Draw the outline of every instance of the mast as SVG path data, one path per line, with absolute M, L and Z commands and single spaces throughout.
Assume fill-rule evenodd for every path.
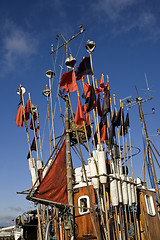
M 137 99 L 139 110 L 139 112 L 140 118 L 143 124 L 143 127 L 146 141 L 148 153 L 149 155 L 149 160 L 151 167 L 154 183 L 157 197 L 157 201 L 159 205 L 160 203 L 160 198 L 158 184 L 155 170 L 152 156 L 151 151 L 150 143 L 149 140 L 148 136 L 147 129 L 145 121 L 143 112 L 141 104 L 141 98 L 139 96 L 137 88 L 136 89 L 138 98 Z

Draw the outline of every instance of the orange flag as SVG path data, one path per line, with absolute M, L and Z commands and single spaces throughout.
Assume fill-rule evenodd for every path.
M 80 98 L 78 95 L 78 103 L 76 112 L 75 116 L 74 121 L 76 124 L 81 126 L 83 123 L 84 119 L 83 112 L 81 104 Z
M 22 103 L 20 103 L 20 105 L 18 109 L 15 121 L 18 127 L 23 127 L 23 110 Z

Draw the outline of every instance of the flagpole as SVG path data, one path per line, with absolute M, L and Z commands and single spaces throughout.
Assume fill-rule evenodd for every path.
M 127 161 L 129 174 L 129 178 L 131 176 L 130 171 L 130 167 L 128 155 L 127 142 L 126 132 L 124 132 L 124 126 L 123 128 L 123 132 L 125 140 L 126 153 L 127 157 Z M 123 109 L 123 103 L 122 105 L 122 111 Z M 123 122 L 123 124 L 124 124 L 124 123 Z
M 96 129 L 97 139 L 98 137 L 98 126 L 95 113 L 95 109 L 93 109 L 94 122 L 95 122 Z M 87 78 L 88 84 L 90 84 L 89 77 L 87 74 Z M 96 147 L 97 149 L 97 146 Z
M 51 110 L 52 124 L 53 138 L 54 148 L 56 144 L 55 141 L 55 134 L 54 119 L 53 111 L 52 96 L 51 81 L 51 80 L 54 76 L 54 72 L 53 72 L 50 70 L 49 69 L 46 73 L 46 75 L 49 79 L 49 83 L 50 93 L 50 100 Z
M 128 126 L 129 132 L 129 139 L 130 151 L 131 161 L 131 165 L 132 179 L 133 177 L 133 168 L 132 155 L 131 141 L 131 135 L 130 130 L 131 132 L 130 126 Z M 127 109 L 127 114 L 128 112 L 128 107 Z
M 40 150 L 41 157 L 42 167 L 43 165 L 43 159 L 42 148 L 41 137 L 40 130 L 39 117 L 38 108 L 36 105 L 37 111 L 36 115 L 37 113 L 37 126 L 39 138 Z
M 50 89 L 49 91 L 48 87 L 46 83 L 46 90 L 43 91 L 43 95 L 47 98 L 47 108 L 48 122 L 49 132 L 49 136 L 50 150 L 50 156 L 52 152 L 51 139 L 51 129 L 50 124 L 51 126 L 50 122 L 50 118 L 49 103 L 49 98 L 48 98 L 50 94 Z
M 37 161 L 40 160 L 39 155 L 38 146 L 37 141 L 37 137 L 35 127 L 35 123 L 34 116 L 32 115 L 34 115 L 32 106 L 30 93 L 28 93 L 29 97 L 30 104 L 31 110 L 32 121 L 34 133 L 34 135 L 36 146 L 37 160 Z
M 88 113 L 89 117 L 90 125 L 91 129 L 92 137 L 94 147 L 96 150 L 95 140 L 93 131 L 93 127 L 91 123 L 91 121 L 90 112 Z M 84 80 L 82 76 L 83 89 L 84 91 Z M 88 75 L 87 74 L 87 76 L 88 76 Z
M 96 108 L 97 122 L 97 126 L 98 134 L 97 132 L 98 140 L 98 144 L 101 144 L 100 139 L 100 132 L 98 118 L 98 111 L 97 106 L 96 104 Z M 91 66 L 92 71 L 93 69 L 92 56 L 91 51 L 89 51 L 90 60 Z M 94 75 L 92 75 L 92 78 L 94 90 L 95 90 L 95 84 L 94 79 Z M 94 108 L 93 111 L 94 113 Z
M 33 107 L 32 105 L 30 93 L 28 93 L 29 97 L 31 111 L 32 121 L 34 133 L 34 136 L 36 145 L 37 161 L 37 169 L 38 175 L 42 175 L 41 174 L 39 170 L 43 169 L 42 168 L 42 162 L 40 160 L 38 146 L 37 140 L 37 136 L 35 127 L 35 123 L 34 116 Z M 44 210 L 45 206 L 43 204 L 42 207 L 42 219 L 46 225 L 44 216 L 45 208 Z M 39 207 L 37 203 L 37 210 L 38 218 L 40 218 L 39 214 Z M 45 235 L 45 230 L 46 229 L 42 228 L 42 234 L 44 238 Z M 40 167 L 39 165 L 39 160 L 41 163 Z M 40 223 L 40 219 L 39 220 L 39 225 Z M 37 116 L 37 113 L 36 114 Z M 41 182 L 41 179 L 40 180 Z
M 121 149 L 120 145 L 121 147 L 120 138 L 119 128 L 117 126 L 118 140 L 119 148 L 120 162 L 120 169 L 119 173 L 122 174 L 122 159 L 121 153 Z M 115 94 L 113 94 L 114 104 L 115 110 L 116 116 L 117 114 L 117 110 L 115 98 Z

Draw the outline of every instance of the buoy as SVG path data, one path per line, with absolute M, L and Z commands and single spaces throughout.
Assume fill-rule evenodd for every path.
M 30 172 L 31 170 L 31 168 L 36 167 L 35 159 L 34 158 L 30 158 L 28 159 L 29 167 Z
M 120 180 L 117 180 L 118 194 L 119 198 L 119 202 L 122 203 L 123 201 L 122 194 L 121 183 L 119 174 L 116 174 L 116 177 Z
M 131 182 L 131 186 L 132 200 L 132 204 L 135 204 L 136 203 L 135 192 L 135 187 L 133 183 L 132 184 Z M 132 181 L 133 182 L 133 178 Z
M 37 162 L 37 170 L 43 169 L 42 168 L 42 164 L 41 160 L 38 159 Z
M 121 175 L 122 183 L 122 192 L 123 200 L 123 204 L 126 205 L 128 204 L 128 192 L 126 178 L 124 175 Z
M 103 184 L 106 184 L 107 182 L 107 171 L 106 164 L 105 155 L 104 151 L 100 151 L 96 152 L 98 153 L 98 169 L 100 178 L 100 182 Z
M 127 183 L 128 195 L 128 202 L 129 206 L 132 206 L 132 197 L 131 186 L 131 182 L 130 184 L 131 180 L 131 177 L 127 177 L 127 181 L 130 181 Z
M 31 172 L 32 185 L 34 185 L 37 179 L 37 175 L 35 167 L 32 167 L 30 172 Z M 37 184 L 36 183 L 36 185 L 37 185 Z
M 111 174 L 109 175 L 110 183 L 110 194 L 111 198 L 112 206 L 118 206 L 119 204 L 118 189 L 117 183 L 117 179 L 113 178 L 115 177 L 115 174 Z
M 89 159 L 88 157 L 88 162 L 90 173 L 90 175 L 94 189 L 98 189 L 99 187 L 99 182 L 97 169 L 96 162 L 94 158 L 95 157 L 90 157 Z

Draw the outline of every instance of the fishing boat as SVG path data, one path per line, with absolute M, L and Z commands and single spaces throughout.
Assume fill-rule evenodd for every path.
M 49 138 L 48 145 L 50 149 L 50 153 L 47 159 L 43 160 L 43 152 L 41 139 L 38 108 L 32 104 L 30 94 L 26 105 L 24 99 L 25 88 L 21 84 L 17 91 L 20 96 L 20 103 L 16 118 L 17 127 L 25 126 L 29 150 L 27 158 L 32 181 L 32 187 L 20 193 L 27 194 L 27 200 L 34 202 L 36 207 L 36 214 L 29 213 L 33 216 L 25 219 L 19 216 L 16 221 L 18 225 L 25 229 L 22 239 L 50 239 L 65 240 L 69 239 L 82 240 L 92 239 L 105 240 L 123 240 L 134 239 L 139 240 L 143 239 L 158 240 L 160 235 L 159 207 L 160 199 L 158 184 L 153 162 L 153 148 L 156 148 L 148 136 L 142 108 L 143 99 L 140 98 L 137 90 L 137 97 L 134 102 L 129 98 L 120 101 L 120 106 L 117 110 L 115 95 L 112 96 L 109 85 L 109 77 L 102 74 L 100 81 L 98 82 L 94 73 L 92 59 L 92 53 L 95 48 L 95 42 L 88 40 L 85 46 L 87 51 L 85 56 L 76 68 L 76 59 L 69 52 L 70 47 L 69 43 L 80 35 L 85 33 L 82 25 L 79 33 L 67 40 L 61 35 L 65 41 L 54 50 L 52 46 L 51 56 L 55 56 L 60 48 L 65 48 L 66 56 L 65 65 L 60 65 L 61 70 L 58 82 L 57 91 L 57 96 L 59 103 L 60 116 L 62 120 L 62 132 L 56 137 L 56 130 L 58 126 L 55 125 L 55 115 L 53 111 L 53 98 L 52 80 L 59 77 L 51 70 L 46 71 L 46 76 L 49 81 L 49 89 L 47 85 L 43 93 L 47 100 L 47 112 L 49 131 Z M 134 105 L 138 105 L 140 117 L 144 134 L 145 151 L 146 155 L 145 157 L 151 182 L 152 189 L 148 189 L 146 183 L 139 178 L 134 179 L 133 166 L 132 160 L 137 153 L 133 153 L 133 148 L 131 142 L 131 133 L 129 117 L 129 110 Z M 30 227 L 34 224 L 30 224 L 31 218 L 36 226 L 35 235 L 29 236 Z M 73 168 L 75 159 L 79 159 L 81 166 Z M 33 142 L 30 141 L 30 130 L 34 135 Z M 33 151 L 37 155 L 33 158 Z M 149 97 L 145 102 L 152 99 Z M 126 118 L 124 113 L 126 110 Z

